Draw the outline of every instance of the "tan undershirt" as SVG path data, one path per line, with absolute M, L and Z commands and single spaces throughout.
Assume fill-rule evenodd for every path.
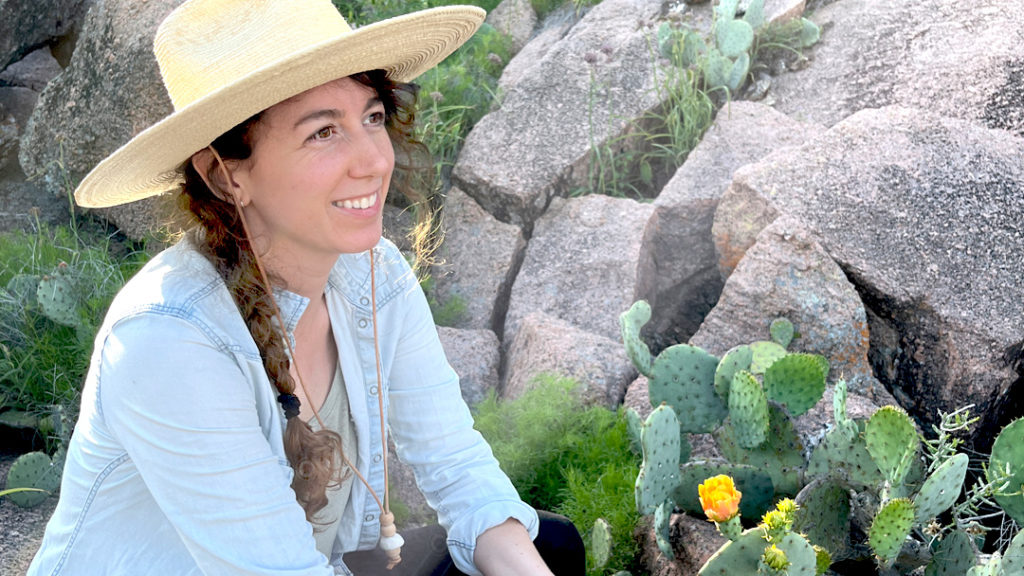
M 337 432 L 342 437 L 342 449 L 345 455 L 355 466 L 356 452 L 356 429 L 350 417 L 349 404 L 344 381 L 339 367 L 335 372 L 335 376 L 319 413 L 327 429 Z M 355 475 L 343 464 L 342 471 L 344 478 L 338 485 L 329 486 L 327 490 L 328 504 L 317 513 L 314 534 L 318 549 L 330 560 L 342 514 L 349 501 L 352 485 Z M 314 431 L 321 429 L 314 417 L 309 423 Z

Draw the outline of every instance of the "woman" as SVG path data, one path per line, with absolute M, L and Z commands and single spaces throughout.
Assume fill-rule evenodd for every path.
M 444 358 L 423 294 L 401 254 L 381 236 L 381 214 L 397 160 L 416 156 L 411 136 L 415 91 L 407 82 L 445 57 L 473 33 L 484 16 L 478 8 L 452 7 L 415 13 L 351 31 L 329 0 L 190 0 L 173 12 L 157 31 L 154 48 L 175 112 L 97 165 L 75 192 L 80 206 L 112 206 L 180 187 L 182 204 L 197 223 L 191 236 L 157 256 L 118 294 L 100 331 L 83 393 L 81 414 L 70 443 L 59 503 L 28 574 L 379 574 L 541 574 L 582 572 L 582 545 L 570 523 L 538 514 L 521 501 L 473 426 L 453 372 Z M 387 498 L 387 432 L 438 515 L 441 527 L 407 534 L 407 544 L 396 534 Z

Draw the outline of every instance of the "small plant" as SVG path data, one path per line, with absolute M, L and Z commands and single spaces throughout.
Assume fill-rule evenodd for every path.
M 18 506 L 27 508 L 39 505 L 51 494 L 55 492 L 59 487 L 63 462 L 62 458 L 55 462 L 43 452 L 31 452 L 21 456 L 15 460 L 8 472 L 5 495 Z
M 534 387 L 516 400 L 501 402 L 492 396 L 476 407 L 474 416 L 477 428 L 490 444 L 499 463 L 526 502 L 539 509 L 551 510 L 566 515 L 587 538 L 599 537 L 589 533 L 600 518 L 612 539 L 607 544 L 607 560 L 595 556 L 593 546 L 588 552 L 588 575 L 612 574 L 624 570 L 637 571 L 638 545 L 632 535 L 640 517 L 631 499 L 638 458 L 630 446 L 630 439 L 624 414 L 598 406 L 584 408 L 574 391 L 578 385 L 575 381 L 551 375 L 539 376 Z

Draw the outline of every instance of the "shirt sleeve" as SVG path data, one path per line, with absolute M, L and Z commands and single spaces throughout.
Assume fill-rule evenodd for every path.
M 316 576 L 333 575 L 326 558 L 316 550 L 312 529 L 290 486 L 290 466 L 273 452 L 259 422 L 252 382 L 231 353 L 211 341 L 199 328 L 177 316 L 148 313 L 119 321 L 105 340 L 101 354 L 98 383 L 100 405 L 105 422 L 126 451 L 145 484 L 204 574 Z
M 398 304 L 407 307 L 402 333 L 390 372 L 389 420 L 399 457 L 413 468 L 419 486 L 431 507 L 437 511 L 439 522 L 448 531 L 448 546 L 456 566 L 468 575 L 480 575 L 473 562 L 477 537 L 486 530 L 514 517 L 528 529 L 531 539 L 537 536 L 538 523 L 536 511 L 522 501 L 508 478 L 500 469 L 488 444 L 473 427 L 472 417 L 461 395 L 458 377 L 447 361 L 422 289 L 415 283 Z

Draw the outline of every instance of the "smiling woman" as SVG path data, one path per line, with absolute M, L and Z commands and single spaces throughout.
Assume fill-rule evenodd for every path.
M 166 192 L 176 193 L 194 225 L 184 240 L 155 257 L 117 296 L 97 337 L 79 419 L 68 449 L 61 497 L 29 574 L 377 574 L 386 566 L 396 574 L 583 574 L 583 548 L 578 534 L 565 519 L 538 513 L 522 502 L 476 430 L 460 394 L 458 378 L 445 359 L 423 293 L 401 253 L 381 236 L 382 211 L 396 168 L 396 158 L 414 158 L 422 147 L 413 140 L 415 87 L 407 82 L 445 57 L 472 34 L 484 16 L 478 8 L 450 7 L 423 11 L 351 30 L 328 0 L 189 0 L 171 14 L 158 30 L 154 48 L 175 112 L 102 161 L 75 191 L 78 204 L 90 207 L 115 205 Z M 418 485 L 438 512 L 439 525 L 398 536 L 388 504 L 388 439 L 416 473 Z

